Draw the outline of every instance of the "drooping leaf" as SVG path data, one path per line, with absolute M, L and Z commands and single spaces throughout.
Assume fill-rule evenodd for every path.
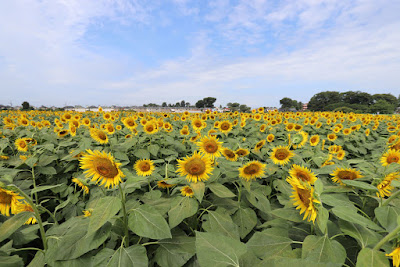
M 107 196 L 98 199 L 91 203 L 90 208 L 93 209 L 91 216 L 89 217 L 90 223 L 89 221 L 88 235 L 92 234 L 105 224 L 109 220 L 119 212 L 121 208 L 121 200 L 116 197 Z
M 375 266 L 384 267 L 388 267 L 390 266 L 388 258 L 387 258 L 383 252 L 371 249 L 366 247 L 362 249 L 359 253 L 357 257 L 357 260 L 356 267 L 377 267 Z
M 207 231 L 208 232 L 220 233 L 235 239 L 239 239 L 239 232 L 238 227 L 232 220 L 231 216 L 225 212 L 213 211 L 209 211 L 208 214 L 202 217 L 207 219 L 202 225 L 203 229 Z
M 329 263 L 329 262 L 341 264 L 345 263 L 346 256 L 346 252 L 344 248 L 340 243 L 335 240 L 331 240 L 327 235 L 322 236 L 318 236 L 308 235 L 303 242 L 302 251 L 302 258 L 319 263 L 324 262 Z
M 169 220 L 169 224 L 171 229 L 181 223 L 184 219 L 189 217 L 193 215 L 197 212 L 198 208 L 198 203 L 195 199 L 188 197 L 176 197 L 172 202 L 170 211 L 168 212 Z
M 242 239 L 246 237 L 257 224 L 257 215 L 252 208 L 242 208 L 240 207 L 233 216 L 232 218 L 234 223 L 239 226 L 239 232 L 240 236 Z
M 229 198 L 237 196 L 226 187 L 223 185 L 219 183 L 210 183 L 208 186 L 213 193 L 219 197 L 224 198 Z
M 193 237 L 182 236 L 178 236 L 171 239 L 166 239 L 159 241 L 159 246 L 155 253 L 155 259 L 158 264 L 162 267 L 178 267 L 182 266 L 196 253 L 195 242 L 195 238 Z
M 22 226 L 30 217 L 34 216 L 34 213 L 30 212 L 23 212 L 15 215 L 10 218 L 0 225 L 0 242 L 6 239 L 7 238 Z

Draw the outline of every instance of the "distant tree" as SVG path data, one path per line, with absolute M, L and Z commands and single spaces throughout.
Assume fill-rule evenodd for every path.
M 190 103 L 188 102 L 185 103 L 186 107 L 190 107 Z
M 22 110 L 31 110 L 31 108 L 29 102 L 25 101 L 22 103 Z
M 240 112 L 250 112 L 251 108 L 244 104 L 240 105 L 239 110 L 240 108 Z
M 350 91 L 339 94 L 341 97 L 343 102 L 350 104 L 370 105 L 373 103 L 373 99 L 371 95 L 365 92 L 355 91 Z
M 203 100 L 198 100 L 200 101 L 197 101 L 195 105 L 197 109 L 198 108 L 203 108 L 205 105 Z
M 236 102 L 234 103 L 229 102 L 228 104 L 227 102 L 227 106 L 230 110 L 234 112 L 235 111 L 236 111 L 240 110 L 240 104 Z
M 395 108 L 395 106 L 382 99 L 380 99 L 370 107 L 370 112 L 373 113 L 387 114 L 391 114 L 394 112 Z
M 210 108 L 214 108 L 214 104 L 216 100 L 216 98 L 212 97 L 207 97 L 203 99 L 205 107 Z
M 374 94 L 372 96 L 374 103 L 376 103 L 380 100 L 384 100 L 388 103 L 392 105 L 397 106 L 398 102 L 397 98 L 391 94 Z
M 184 101 L 183 99 L 180 103 L 180 107 L 185 107 L 186 105 L 185 99 Z
M 163 102 L 162 105 L 162 107 L 167 107 L 167 103 L 165 102 Z
M 172 104 L 170 103 L 169 102 L 168 107 L 172 107 Z
M 342 99 L 340 93 L 335 91 L 327 91 L 319 93 L 318 93 L 313 96 L 308 103 L 308 109 L 312 111 L 320 111 L 325 110 L 326 105 L 337 103 L 342 101 Z

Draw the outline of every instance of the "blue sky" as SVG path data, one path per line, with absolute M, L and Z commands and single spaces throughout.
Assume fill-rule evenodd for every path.
M 356 0 L 352 1 L 334 0 L 288 0 L 284 1 L 258 0 L 216 0 L 212 1 L 166 0 L 143 1 L 139 0 L 16 0 L 0 2 L 0 80 L 1 104 L 19 105 L 25 100 L 36 106 L 45 105 L 140 105 L 146 103 L 174 103 L 185 100 L 193 104 L 198 100 L 210 96 L 216 97 L 218 106 L 231 102 L 240 102 L 252 107 L 265 106 L 278 106 L 281 98 L 286 96 L 306 103 L 315 93 L 328 90 L 344 91 L 359 90 L 371 93 L 391 93 L 397 97 L 400 93 L 400 0 Z

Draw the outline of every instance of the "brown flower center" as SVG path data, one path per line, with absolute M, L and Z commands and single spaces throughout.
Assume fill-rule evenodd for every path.
M 225 150 L 224 152 L 227 157 L 230 158 L 235 158 L 235 153 L 233 151 L 229 150 Z
M 303 204 L 307 207 L 310 205 L 310 195 L 311 197 L 309 190 L 298 188 L 297 191 L 297 193 L 299 197 Z
M 144 171 L 149 171 L 150 169 L 150 164 L 147 162 L 142 162 L 140 165 L 141 172 L 142 171 L 146 172 Z
M 228 130 L 230 126 L 229 123 L 225 122 L 223 122 L 220 127 L 222 130 Z
M 392 163 L 396 162 L 396 164 L 399 160 L 399 157 L 395 155 L 391 155 L 387 157 L 387 163 L 390 163 L 388 164 Z
M 306 173 L 302 171 L 299 171 L 296 173 L 296 177 L 301 180 L 305 182 L 308 181 L 310 181 L 310 176 Z
M 118 170 L 114 164 L 109 160 L 104 158 L 101 158 L 94 160 L 93 164 L 97 172 L 101 175 L 107 178 L 115 178 L 118 174 Z
M 338 173 L 338 177 L 342 180 L 352 180 L 356 179 L 357 176 L 356 173 L 350 171 L 344 170 L 346 171 L 341 171 Z
M 205 142 L 204 147 L 205 151 L 208 153 L 214 153 L 218 151 L 218 146 L 215 141 L 210 140 L 210 141 Z
M 253 175 L 259 172 L 260 171 L 260 167 L 256 164 L 250 164 L 250 165 L 244 168 L 243 172 L 246 174 Z
M 206 169 L 206 165 L 204 161 L 198 158 L 195 158 L 189 161 L 185 164 L 185 168 L 186 172 L 192 175 L 200 175 L 204 173 Z
M 284 149 L 278 149 L 275 154 L 275 156 L 278 160 L 282 160 L 286 159 L 289 155 L 288 151 Z
M 11 204 L 12 196 L 8 194 L 5 192 L 0 192 L 0 203 L 4 205 L 9 205 Z

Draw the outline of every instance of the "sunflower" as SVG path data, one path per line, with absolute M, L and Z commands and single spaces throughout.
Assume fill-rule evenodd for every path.
M 365 130 L 365 136 L 369 136 L 370 132 L 370 129 L 369 128 Z
M 136 123 L 134 118 L 130 117 L 128 117 L 123 120 L 123 124 L 129 129 L 133 129 L 137 127 L 137 123 Z
M 158 129 L 157 124 L 152 121 L 150 121 L 146 123 L 143 127 L 144 132 L 146 132 L 148 134 L 156 134 L 154 133 L 158 132 L 159 128 Z
M 343 128 L 343 133 L 344 135 L 348 135 L 353 131 L 349 128 L 346 128 L 344 130 Z
M 393 265 L 395 267 L 399 267 L 400 265 L 400 247 L 398 247 L 394 249 L 391 253 L 387 254 L 384 254 L 387 256 L 392 257 Z
M 191 187 L 189 186 L 184 186 L 181 190 L 182 197 L 183 196 L 191 197 L 195 194 L 194 193 Z
M 337 139 L 337 135 L 335 133 L 331 133 L 327 135 L 328 140 L 331 141 L 335 141 Z
M 338 151 L 336 156 L 338 160 L 343 160 L 345 156 L 346 152 L 344 150 L 340 150 Z
M 246 156 L 250 153 L 249 150 L 242 148 L 240 148 L 236 150 L 235 153 L 236 154 L 240 157 L 242 157 Z
M 9 156 L 4 155 L 0 155 L 0 160 L 8 160 L 9 158 Z
M 237 161 L 238 157 L 238 155 L 233 151 L 227 148 L 222 148 L 222 151 L 221 152 L 226 159 L 230 161 Z
M 87 185 L 86 185 L 80 180 L 76 178 L 73 178 L 72 181 L 73 182 L 80 187 L 81 187 L 84 193 L 84 194 L 88 194 L 89 193 L 89 189 Z
M 24 201 L 23 203 L 19 202 L 17 206 L 15 214 L 17 214 L 23 212 L 29 212 L 34 213 L 34 211 L 32 207 Z M 28 218 L 28 220 L 24 223 L 27 224 L 33 224 L 37 223 L 37 221 L 35 215 L 32 215 L 34 216 Z
M 250 162 L 249 162 L 245 165 L 243 167 L 239 168 L 239 176 L 247 181 L 251 180 L 255 180 L 257 178 L 264 176 L 264 173 L 266 165 L 261 163 L 258 161 L 252 161 Z
M 254 148 L 255 151 L 258 151 L 265 145 L 266 141 L 267 140 L 262 140 L 258 142 L 257 143 Z
M 139 176 L 148 176 L 152 174 L 155 168 L 153 161 L 152 161 L 148 159 L 143 159 L 141 160 L 137 160 L 134 165 L 134 168 Z
M 266 124 L 262 124 L 260 127 L 259 131 L 261 132 L 265 132 L 265 131 L 267 127 L 267 125 Z
M 90 134 L 92 138 L 96 141 L 101 144 L 105 144 L 108 143 L 108 137 L 106 133 L 102 130 L 97 128 L 91 128 L 90 130 Z
M 180 130 L 180 134 L 182 135 L 186 135 L 185 136 L 190 134 L 189 130 L 186 128 L 184 128 Z
M 362 177 L 359 170 L 357 170 L 350 168 L 337 168 L 334 172 L 330 174 L 332 176 L 332 181 L 341 185 L 346 185 L 341 181 L 344 180 L 354 180 Z
M 310 145 L 313 146 L 317 146 L 320 140 L 320 139 L 319 135 L 314 135 L 310 137 Z
M 289 171 L 290 176 L 294 179 L 297 179 L 302 181 L 303 182 L 307 182 L 311 184 L 314 184 L 317 179 L 316 175 L 309 169 L 307 167 L 303 167 L 295 164 L 294 163 L 292 167 Z
M 227 134 L 228 133 L 232 130 L 232 125 L 229 121 L 225 120 L 226 121 L 222 121 L 219 125 L 219 130 L 223 133 Z
M 90 126 L 91 122 L 89 118 L 83 118 L 82 120 L 82 124 L 86 126 Z
M 203 126 L 203 121 L 201 119 L 195 118 L 197 119 L 193 119 L 192 122 L 192 126 L 195 131 L 200 131 L 202 130 L 204 125 Z
M 400 151 L 395 150 L 391 149 L 390 149 L 385 153 L 384 153 L 380 160 L 382 165 L 385 166 L 387 166 L 392 163 L 399 163 L 400 159 Z
M 105 127 L 106 132 L 111 135 L 115 133 L 115 129 L 113 125 L 111 124 L 106 124 Z
M 274 140 L 275 137 L 272 133 L 268 135 L 266 140 L 270 143 Z
M 84 215 L 84 217 L 90 217 L 92 215 L 93 209 L 87 209 L 89 210 L 84 210 L 82 211 Z
M 169 184 L 165 181 L 167 180 L 161 180 L 157 182 L 158 187 L 161 188 L 170 188 L 174 186 L 174 184 Z
M 399 173 L 392 173 L 388 175 L 377 185 L 377 187 L 380 193 L 376 193 L 378 197 L 380 197 L 379 196 L 383 198 L 386 196 L 389 196 L 393 193 L 391 192 L 394 188 L 395 187 L 391 186 L 391 182 L 394 180 L 396 180 L 400 177 Z
M 15 141 L 15 145 L 18 151 L 25 152 L 28 150 L 28 145 L 24 138 L 20 138 Z
M 182 160 L 178 160 L 178 168 L 176 172 L 182 176 L 186 176 L 186 179 L 191 182 L 196 183 L 199 181 L 204 181 L 208 180 L 209 176 L 213 170 L 212 164 L 212 160 L 206 155 L 201 155 L 196 150 L 191 157 L 188 156 Z
M 291 150 L 290 152 L 289 147 L 279 146 L 277 147 L 275 147 L 272 152 L 270 157 L 273 161 L 274 164 L 285 165 L 289 162 L 289 160 L 295 155 Z
M 291 141 L 293 145 L 294 150 L 295 149 L 303 147 L 306 143 L 308 139 L 308 134 L 306 132 L 302 131 L 299 132 L 292 136 L 293 137 Z
M 95 181 L 101 185 L 105 184 L 105 188 L 113 187 L 117 185 L 121 182 L 121 178 L 126 176 L 122 172 L 120 168 L 121 163 L 114 162 L 114 157 L 109 153 L 108 155 L 105 151 L 101 152 L 97 150 L 93 151 L 88 149 L 86 154 L 80 159 L 81 167 L 82 169 L 86 169 L 85 173 L 87 177 L 93 176 L 92 179 L 93 183 Z
M 76 136 L 76 127 L 72 124 L 69 125 L 70 131 L 71 136 Z
M 220 157 L 221 155 L 220 153 L 222 146 L 221 147 L 222 142 L 218 142 L 219 138 L 218 140 L 215 136 L 204 136 L 200 141 L 196 143 L 199 147 L 200 152 L 201 152 L 207 155 L 212 159 L 213 159 L 216 157 Z
M 296 206 L 296 209 L 300 209 L 300 214 L 304 214 L 303 220 L 311 221 L 314 223 L 318 213 L 314 203 L 321 203 L 314 197 L 314 190 L 313 186 L 307 183 L 303 183 L 296 179 L 286 179 L 292 187 L 293 192 L 292 193 L 291 198 L 293 198 L 293 205 Z
M 11 209 L 11 214 L 15 214 L 17 210 L 17 207 L 19 203 L 19 200 L 23 199 L 23 197 L 19 196 L 20 195 L 10 190 L 4 189 L 0 187 L 0 213 L 4 215 L 5 216 L 10 216 L 10 211 Z
M 65 136 L 69 133 L 69 130 L 65 129 L 64 130 L 60 130 L 57 135 L 59 135 L 57 136 L 61 138 Z

